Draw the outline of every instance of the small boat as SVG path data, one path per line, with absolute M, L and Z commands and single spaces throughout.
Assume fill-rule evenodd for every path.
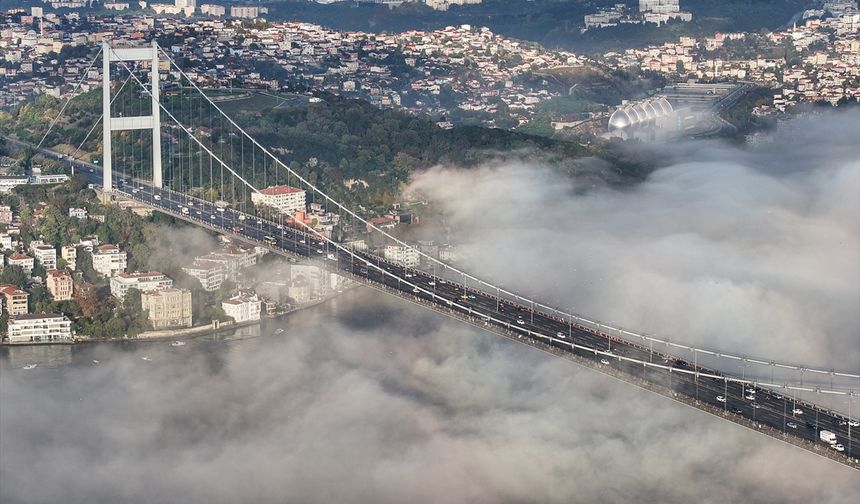
M 140 358 L 143 360 L 148 362 L 153 360 L 152 359 L 152 358 L 148 356 L 144 356 Z
M 274 332 L 275 335 L 279 335 L 284 333 L 284 329 L 282 328 L 277 328 Z
M 33 369 L 37 367 L 37 364 L 28 364 L 22 367 L 25 370 L 29 370 Z
M 96 365 L 100 363 L 100 361 L 95 359 L 92 361 L 94 365 L 95 363 Z
M 174 341 L 170 343 L 171 346 L 176 347 L 184 346 L 187 343 L 180 341 Z

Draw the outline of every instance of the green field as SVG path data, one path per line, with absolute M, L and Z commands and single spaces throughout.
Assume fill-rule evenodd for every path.
M 237 96 L 237 99 L 218 101 L 215 102 L 224 112 L 231 116 L 239 114 L 254 113 L 273 108 L 299 97 L 285 93 L 266 92 L 266 94 L 256 91 L 234 90 L 233 94 Z M 228 92 L 219 94 L 220 97 L 231 94 Z

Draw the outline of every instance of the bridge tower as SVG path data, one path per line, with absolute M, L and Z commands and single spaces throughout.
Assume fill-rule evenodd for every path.
M 162 188 L 162 173 L 159 96 L 159 48 L 155 40 L 150 47 L 112 47 L 107 41 L 102 44 L 103 74 L 103 184 L 104 192 L 109 193 L 112 189 L 112 131 L 152 129 L 152 171 L 153 175 L 152 186 Z M 110 73 L 110 65 L 112 61 L 150 61 L 151 69 L 151 114 L 146 116 L 120 117 L 111 117 L 110 109 L 111 99 L 110 86 L 111 82 Z

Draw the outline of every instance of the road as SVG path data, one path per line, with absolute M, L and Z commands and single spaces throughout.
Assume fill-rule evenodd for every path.
M 167 189 L 157 189 L 144 182 L 122 178 L 116 174 L 114 182 L 115 192 L 169 214 L 280 252 L 293 254 L 321 262 L 331 270 L 340 270 L 355 278 L 394 290 L 402 297 L 433 304 L 457 314 L 482 321 L 486 328 L 514 333 L 519 339 L 538 340 L 554 348 L 592 361 L 594 365 L 607 371 L 619 371 L 631 377 L 660 386 L 687 397 L 696 405 L 711 405 L 710 412 L 721 410 L 725 416 L 749 420 L 758 428 L 776 429 L 786 436 L 792 436 L 819 444 L 824 451 L 837 452 L 818 439 L 819 430 L 826 429 L 835 433 L 849 460 L 860 457 L 860 439 L 856 421 L 766 388 L 738 382 L 717 372 L 578 325 L 465 285 L 418 269 L 404 267 L 365 252 L 344 250 L 316 235 L 229 208 L 220 208 L 212 203 Z M 102 174 L 98 166 L 73 160 L 77 172 L 85 175 L 94 186 L 100 186 Z

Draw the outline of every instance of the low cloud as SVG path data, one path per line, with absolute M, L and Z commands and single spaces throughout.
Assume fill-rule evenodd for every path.
M 689 503 L 855 503 L 860 472 L 551 356 L 369 290 L 359 290 L 288 318 L 285 334 L 240 341 L 198 340 L 176 349 L 165 343 L 134 346 L 96 345 L 60 349 L 73 364 L 22 370 L 27 348 L 0 349 L 0 502 L 7 503 L 379 503 Z M 463 239 L 465 265 L 528 293 L 635 327 L 714 346 L 804 361 L 838 362 L 856 369 L 858 322 L 858 156 L 839 127 L 857 116 L 842 116 L 807 131 L 822 138 L 803 146 L 788 140 L 770 156 L 713 143 L 681 144 L 667 152 L 675 160 L 637 187 L 623 191 L 589 186 L 587 191 L 541 164 L 510 163 L 468 171 L 436 169 L 417 179 L 414 185 L 444 208 Z
M 493 163 L 470 171 L 440 166 L 417 176 L 409 188 L 426 196 L 446 213 L 460 248 L 463 268 L 553 304 L 637 330 L 692 344 L 744 354 L 845 370 L 860 370 L 860 150 L 860 119 L 854 111 L 798 121 L 775 136 L 765 148 L 748 150 L 720 142 L 700 142 L 640 146 L 648 158 L 656 148 L 668 162 L 639 185 L 622 190 L 566 177 L 541 161 Z
M 125 350 L 109 345 L 84 347 L 72 355 L 77 365 L 21 372 L 2 361 L 0 428 L 0 502 L 13 503 L 199 502 L 203 503 L 268 502 L 421 503 L 617 503 L 640 502 L 853 503 L 860 478 L 857 472 L 593 372 L 372 291 L 360 291 L 289 319 L 284 336 L 223 343 L 196 341 L 176 350 L 162 343 Z

